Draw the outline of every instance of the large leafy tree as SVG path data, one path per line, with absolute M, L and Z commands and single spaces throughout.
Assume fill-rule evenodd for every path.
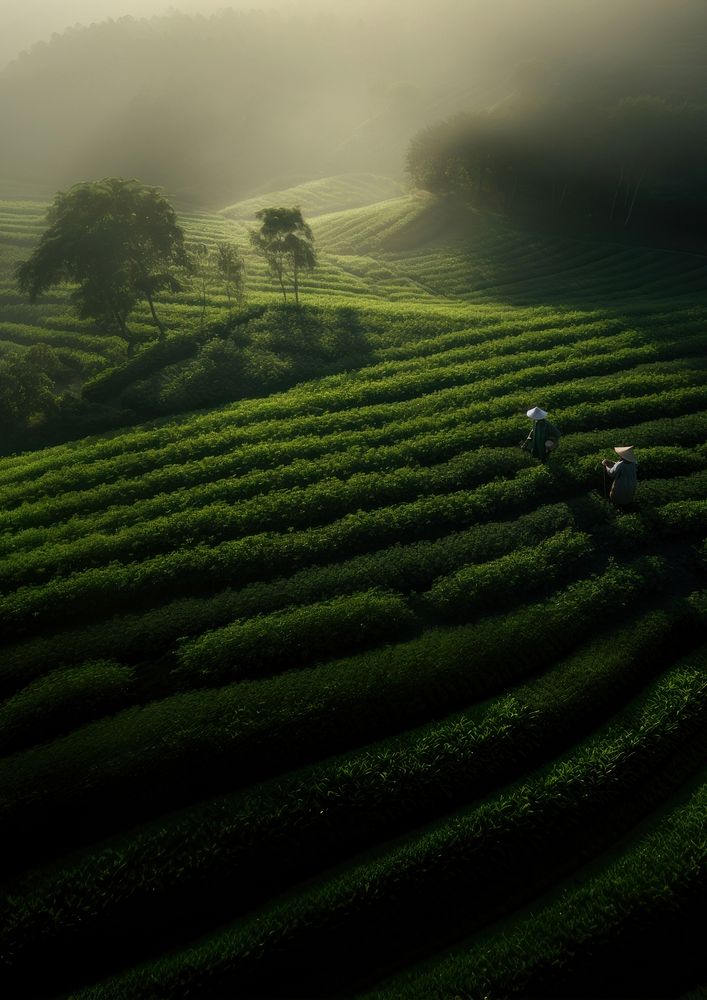
M 261 223 L 260 229 L 251 231 L 250 236 L 251 243 L 257 253 L 265 259 L 271 273 L 278 280 L 285 302 L 287 302 L 287 283 L 291 278 L 296 304 L 299 305 L 299 280 L 302 270 L 312 271 L 317 262 L 313 236 L 310 226 L 304 221 L 300 207 L 274 207 L 261 209 L 255 216 Z
M 177 290 L 181 287 L 176 275 L 179 269 L 188 267 L 183 232 L 176 220 L 174 210 L 157 188 L 146 186 L 135 180 L 107 178 L 96 182 L 84 182 L 57 194 L 47 214 L 48 227 L 30 258 L 17 266 L 16 275 L 20 289 L 33 301 L 53 286 L 66 282 L 77 285 L 71 296 L 82 317 L 94 319 L 112 329 L 127 341 L 129 355 L 133 351 L 136 338 L 128 325 L 128 317 L 138 301 L 146 300 L 161 340 L 165 335 L 165 328 L 157 313 L 154 296 L 165 289 Z

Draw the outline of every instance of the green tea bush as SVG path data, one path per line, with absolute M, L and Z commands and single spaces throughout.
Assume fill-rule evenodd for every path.
M 274 673 L 284 668 L 289 669 L 363 645 L 373 645 L 386 639 L 393 640 L 416 621 L 399 595 L 370 591 L 332 598 L 326 601 L 235 622 L 218 630 L 209 631 L 180 645 L 178 652 L 179 667 L 175 673 L 180 682 L 188 681 L 190 685 L 224 683 L 228 678 L 255 677 Z
M 601 576 L 578 582 L 538 606 L 530 605 L 508 615 L 471 626 L 429 630 L 419 638 L 306 670 L 292 671 L 276 677 L 175 696 L 91 724 L 46 747 L 28 751 L 13 758 L 11 768 L 0 761 L 0 785 L 4 790 L 0 813 L 7 838 L 18 848 L 30 845 L 29 831 L 46 821 L 54 821 L 54 843 L 62 843 L 62 828 L 77 834 L 76 822 L 90 826 L 85 810 L 100 798 L 101 810 L 91 810 L 91 822 L 128 821 L 129 815 L 180 802 L 198 786 L 202 795 L 226 780 L 232 785 L 256 773 L 267 774 L 308 761 L 316 754 L 333 753 L 418 724 L 493 693 L 570 649 L 589 633 L 598 614 L 609 620 L 665 580 L 666 565 L 648 558 L 628 567 L 610 566 Z M 531 627 L 537 640 L 531 648 L 523 640 Z M 238 714 L 238 727 L 233 726 L 233 711 Z
M 592 551 L 590 535 L 566 529 L 556 535 L 534 546 L 523 546 L 508 554 L 490 562 L 464 567 L 450 576 L 437 580 L 426 596 L 429 603 L 437 612 L 447 617 L 464 618 L 475 611 L 505 603 L 520 594 L 531 595 L 550 586 L 565 577 L 570 576 Z
M 31 744 L 47 742 L 62 734 L 102 715 L 110 715 L 133 701 L 136 675 L 132 669 L 110 661 L 90 661 L 76 667 L 53 671 L 33 682 L 0 705 L 0 753 L 9 753 Z
M 161 819 L 122 845 L 93 849 L 88 855 L 15 889 L 2 910 L 3 950 L 14 955 L 11 965 L 17 976 L 42 960 L 70 975 L 81 953 L 88 960 L 82 941 L 92 938 L 91 961 L 101 958 L 96 975 L 109 966 L 115 934 L 119 935 L 123 957 L 132 943 L 149 938 L 175 921 L 218 919 L 217 898 L 225 899 L 228 886 L 228 917 L 235 915 L 235 889 L 240 908 L 344 856 L 470 800 L 580 737 L 593 724 L 620 705 L 636 685 L 645 683 L 647 672 L 664 665 L 666 645 L 685 630 L 685 613 L 651 613 L 602 635 L 539 677 L 469 711 L 339 757 L 328 759 L 242 794 L 228 795 Z
M 236 618 L 276 611 L 284 607 L 321 601 L 336 594 L 350 593 L 376 585 L 408 592 L 428 588 L 435 578 L 469 562 L 483 562 L 513 550 L 516 546 L 533 543 L 574 523 L 573 511 L 565 504 L 546 505 L 506 522 L 488 522 L 429 541 L 402 543 L 326 565 L 304 567 L 289 577 L 250 584 L 237 591 L 230 589 L 204 597 L 176 599 L 153 609 L 111 618 L 101 623 L 62 631 L 58 636 L 33 638 L 6 648 L 0 670 L 0 686 L 13 689 L 45 671 L 61 665 L 110 653 L 130 662 L 156 656 L 174 644 L 175 640 L 226 624 Z M 601 506 L 592 516 L 603 520 L 607 513 Z
M 47 495 L 54 480 L 63 488 L 97 484 L 130 473 L 134 475 L 155 465 L 219 451 L 240 440 L 277 440 L 314 429 L 319 435 L 388 420 L 398 415 L 418 415 L 463 406 L 472 407 L 467 417 L 486 420 L 499 416 L 499 403 L 505 413 L 520 415 L 527 407 L 527 388 L 535 378 L 544 384 L 552 381 L 548 365 L 519 373 L 515 383 L 526 391 L 519 393 L 505 377 L 467 384 L 471 374 L 464 365 L 445 371 L 444 384 L 440 384 L 440 375 L 433 371 L 424 376 L 402 376 L 368 384 L 356 382 L 333 390 L 293 390 L 260 403 L 241 415 L 232 406 L 220 411 L 219 417 L 188 418 L 181 426 L 177 444 L 168 444 L 175 432 L 173 425 L 161 432 L 142 431 L 120 437 L 120 448 L 130 450 L 120 456 L 111 453 L 109 441 L 93 448 L 90 462 L 85 460 L 77 469 L 37 478 L 36 460 L 13 467 L 13 480 L 35 478 L 32 488 L 25 482 L 24 490 L 3 491 L 9 506 L 14 496 L 24 501 L 32 495 Z M 616 374 L 602 381 L 583 379 L 564 382 L 561 390 L 554 386 L 549 404 L 556 408 L 599 391 L 607 402 L 587 405 L 584 424 L 573 418 L 577 430 L 599 412 L 606 412 L 606 425 L 632 403 L 620 397 L 645 394 L 646 390 L 662 388 L 664 401 L 666 390 L 674 389 L 666 415 L 678 414 L 686 399 L 700 398 L 698 389 L 680 388 L 697 376 L 676 370 L 661 374 L 659 363 L 652 363 L 650 372 Z M 605 351 L 600 357 L 600 364 L 611 366 Z M 0 466 L 0 484 L 10 485 Z M 494 408 L 487 405 L 490 400 L 496 400 Z M 250 425 L 246 430 L 239 427 L 244 422 Z M 507 438 L 493 443 L 511 443 Z M 197 433 L 186 434 L 190 426 Z M 633 402 L 633 413 L 640 404 Z M 298 408 L 298 393 L 302 398 Z
M 707 500 L 685 500 L 666 504 L 657 511 L 657 519 L 662 531 L 669 535 L 685 536 L 685 534 L 703 536 L 707 530 Z
M 507 997 L 570 995 L 600 980 L 615 982 L 618 969 L 631 992 L 635 989 L 637 969 L 648 969 L 648 978 L 638 977 L 649 991 L 666 971 L 661 947 L 670 939 L 673 957 L 683 954 L 687 963 L 694 960 L 688 949 L 682 954 L 680 936 L 689 948 L 694 945 L 694 921 L 679 916 L 696 912 L 704 890 L 704 854 L 701 836 L 707 800 L 707 785 L 703 784 L 640 838 L 631 842 L 618 856 L 590 874 L 587 883 L 565 887 L 558 897 L 515 921 L 494 939 L 482 938 L 465 953 L 450 955 L 445 961 L 393 981 L 371 995 L 381 999 L 403 996 L 416 1000 L 462 996 L 484 996 L 496 1000 Z M 666 990 L 674 986 L 675 966 L 670 965 L 671 982 L 665 982 Z M 630 965 L 623 964 L 630 955 Z
M 460 920 L 466 928 L 503 908 L 501 888 L 513 899 L 542 887 L 551 875 L 564 872 L 630 828 L 649 805 L 657 803 L 665 792 L 655 780 L 655 771 L 672 770 L 674 786 L 695 764 L 679 747 L 700 733 L 707 715 L 707 681 L 703 660 L 679 664 L 653 686 L 647 697 L 613 724 L 528 780 L 376 856 L 261 911 L 256 919 L 219 933 L 182 953 L 162 958 L 85 994 L 112 998 L 150 996 L 157 983 L 166 996 L 179 996 L 191 989 L 223 991 L 231 989 L 262 997 L 283 988 L 307 995 L 332 995 L 344 974 L 346 981 L 371 979 L 394 959 L 409 958 L 432 934 L 438 946 L 444 931 L 458 935 Z M 696 861 L 703 853 L 692 851 L 672 867 L 698 883 Z M 360 959 L 357 969 L 345 968 L 353 944 Z M 552 861 L 539 868 L 532 861 L 550 850 Z M 395 935 L 380 933 L 385 926 L 397 929 Z M 327 943 L 325 955 L 320 948 L 323 937 Z
M 639 481 L 636 497 L 642 504 L 661 507 L 671 502 L 689 501 L 698 500 L 705 496 L 707 489 L 707 472 L 702 471 L 688 475 L 652 480 L 648 482 Z
M 463 455 L 464 438 L 462 434 L 423 434 L 394 446 L 365 449 L 360 446 L 310 461 L 298 460 L 272 470 L 255 471 L 238 478 L 230 477 L 186 488 L 120 507 L 112 506 L 102 514 L 79 517 L 45 528 L 30 528 L 12 535 L 0 536 L 0 552 L 14 553 L 31 548 L 48 555 L 59 544 L 73 543 L 84 536 L 112 533 L 135 526 L 140 530 L 159 518 L 164 532 L 165 518 L 184 516 L 197 517 L 198 512 L 216 504 L 231 503 L 244 521 L 250 509 L 285 507 L 290 491 L 308 489 L 316 499 L 317 491 L 335 488 L 336 480 L 346 480 L 353 488 L 359 483 L 363 498 L 352 493 L 351 506 L 361 508 L 376 501 L 376 487 L 383 488 L 395 477 L 401 482 L 416 476 L 414 488 L 422 490 L 431 484 L 435 489 L 445 480 L 445 472 L 451 473 L 458 485 L 472 485 L 517 472 L 528 463 L 517 449 L 482 449 Z M 453 462 L 447 471 L 444 467 L 445 462 Z M 257 529 L 257 519 L 252 519 L 253 528 Z M 321 500 L 314 504 L 322 510 Z
M 553 476 L 543 467 L 524 470 L 511 481 L 489 484 L 472 491 L 463 490 L 370 511 L 351 513 L 331 524 L 290 533 L 253 535 L 213 547 L 201 544 L 145 559 L 138 563 L 110 563 L 104 567 L 87 570 L 34 587 L 25 585 L 0 601 L 0 618 L 10 635 L 31 623 L 36 627 L 40 621 L 56 621 L 69 609 L 90 600 L 93 615 L 167 594 L 200 592 L 223 586 L 276 576 L 301 566 L 380 547 L 405 537 L 438 536 L 451 528 L 458 528 L 532 505 L 544 494 Z

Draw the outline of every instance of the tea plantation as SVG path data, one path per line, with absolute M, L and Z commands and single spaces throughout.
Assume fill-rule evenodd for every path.
M 707 742 L 707 257 L 527 233 L 491 216 L 457 220 L 447 207 L 363 175 L 306 185 L 295 195 L 308 207 L 322 263 L 304 284 L 305 303 L 334 315 L 355 313 L 366 342 L 366 363 L 274 393 L 186 412 L 0 460 L 0 866 L 0 977 L 6 997 L 175 1000 L 186 997 L 374 997 L 378 998 L 639 997 L 698 995 L 705 984 Z M 44 205 L 8 200 L 0 204 L 0 351 L 11 354 L 39 341 L 53 346 L 81 384 L 124 363 L 125 345 L 73 317 L 63 292 L 28 306 L 13 287 L 11 269 L 41 232 Z M 639 486 L 634 511 L 618 512 L 605 500 L 600 460 L 627 443 L 637 447 Z M 182 218 L 193 241 L 245 240 L 257 202 Z M 543 406 L 563 432 L 560 448 L 544 466 L 519 449 L 534 405 Z M 196 327 L 204 303 L 186 290 L 161 305 L 173 336 Z M 253 262 L 247 279 L 251 304 L 277 302 L 266 272 Z M 207 315 L 218 320 L 226 298 L 211 288 Z

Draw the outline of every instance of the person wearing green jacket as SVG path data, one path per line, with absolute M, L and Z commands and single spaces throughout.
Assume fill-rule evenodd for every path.
M 637 462 L 634 452 L 633 446 L 620 446 L 613 448 L 620 460 L 614 463 L 605 458 L 602 463 L 606 473 L 613 481 L 610 493 L 610 499 L 614 505 L 620 508 L 625 508 L 632 504 L 637 486 Z
M 547 419 L 548 413 L 537 406 L 527 411 L 527 417 L 533 421 L 533 427 L 525 441 L 521 445 L 521 449 L 527 449 L 530 444 L 531 454 L 541 462 L 545 463 L 550 453 L 558 447 L 561 434 L 559 430 Z

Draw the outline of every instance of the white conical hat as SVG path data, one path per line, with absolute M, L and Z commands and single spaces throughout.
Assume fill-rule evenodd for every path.
M 541 420 L 547 417 L 547 412 L 538 407 L 535 407 L 527 411 L 527 417 L 533 420 Z
M 633 450 L 633 446 L 618 446 L 613 449 L 622 459 L 635 464 L 637 461 Z

